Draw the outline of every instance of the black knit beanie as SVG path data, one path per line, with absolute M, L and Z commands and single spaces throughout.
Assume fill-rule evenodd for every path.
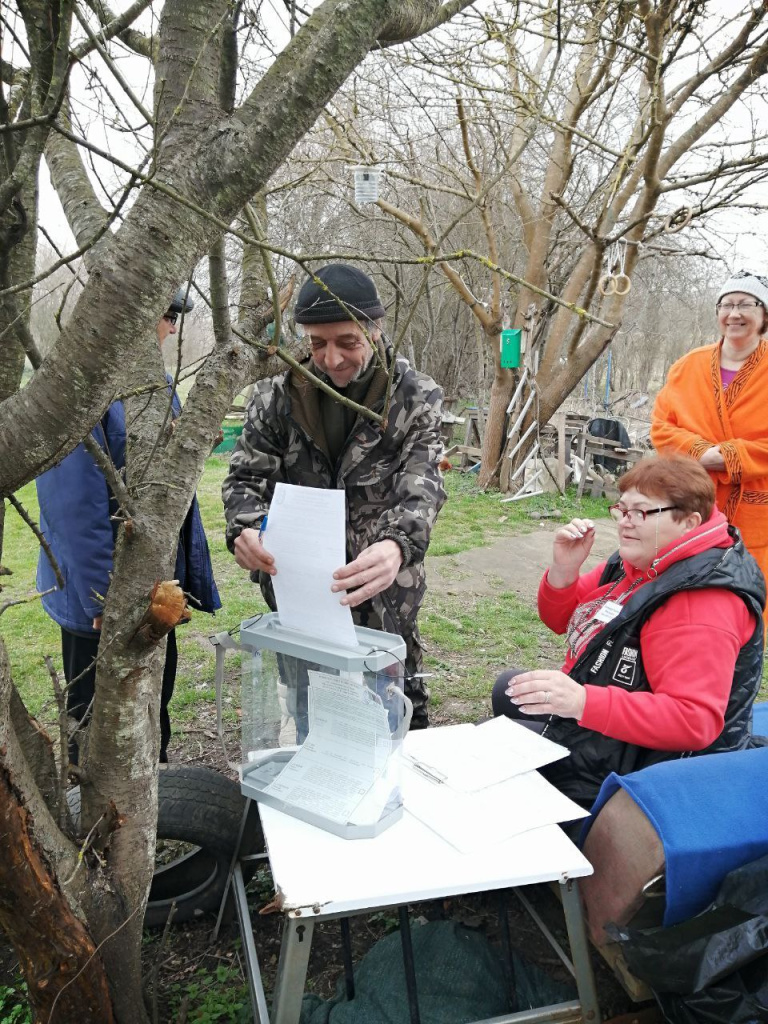
M 186 285 L 182 285 L 176 292 L 167 310 L 172 313 L 179 314 L 183 311 L 188 312 L 194 308 L 194 303 L 188 293 L 190 291 Z
M 327 291 L 310 278 L 304 284 L 300 290 L 295 309 L 295 321 L 300 324 L 327 323 L 346 321 L 352 318 L 350 314 L 360 320 L 373 321 L 385 316 L 385 310 L 378 295 L 374 281 L 360 269 L 340 264 L 330 264 L 316 271 L 316 277 L 327 287 Z M 345 305 L 340 305 L 337 298 Z

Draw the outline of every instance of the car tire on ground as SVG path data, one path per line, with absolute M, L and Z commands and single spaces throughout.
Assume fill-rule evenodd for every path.
M 159 771 L 158 787 L 158 817 L 156 862 L 144 922 L 147 927 L 162 927 L 175 903 L 174 923 L 184 923 L 219 910 L 246 803 L 237 783 L 204 766 L 174 766 Z M 242 853 L 258 853 L 265 849 L 256 805 L 252 803 Z M 80 817 L 80 788 L 76 787 L 67 793 L 69 811 L 77 828 Z M 247 882 L 255 870 L 255 861 L 244 863 L 243 872 Z

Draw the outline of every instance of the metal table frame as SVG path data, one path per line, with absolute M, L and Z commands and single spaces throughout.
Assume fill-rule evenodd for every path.
M 284 912 L 283 930 L 271 1014 L 268 1009 L 248 905 L 242 866 L 249 858 L 240 856 L 240 847 L 252 801 L 248 798 L 244 811 L 238 844 L 213 937 L 218 934 L 231 883 L 243 945 L 243 952 L 255 1024 L 298 1024 L 315 924 L 320 921 L 340 919 L 394 907 L 399 908 L 411 1023 L 419 1023 L 418 1004 L 408 928 L 407 904 L 395 901 L 349 910 L 325 913 L 320 906 L 288 909 Z M 541 931 L 575 979 L 578 996 L 577 1000 L 506 1014 L 473 1024 L 599 1024 L 601 1020 L 577 880 L 565 877 L 551 880 L 558 882 L 570 948 L 569 958 L 521 891 L 526 885 L 510 886 L 532 916 Z M 428 900 L 457 894 L 446 892 L 441 894 L 429 893 Z M 267 855 L 262 853 L 251 859 L 262 859 Z

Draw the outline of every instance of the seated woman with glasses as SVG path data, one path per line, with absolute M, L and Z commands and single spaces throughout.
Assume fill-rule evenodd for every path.
M 761 683 L 763 660 L 762 614 L 766 595 L 764 577 L 738 535 L 715 505 L 713 482 L 697 460 L 677 455 L 642 460 L 619 479 L 620 500 L 610 510 L 618 525 L 618 552 L 592 570 L 580 573 L 594 543 L 594 524 L 577 518 L 555 531 L 552 561 L 538 588 L 538 611 L 543 622 L 568 640 L 563 670 L 506 671 L 498 677 L 492 695 L 494 714 L 515 718 L 569 748 L 571 755 L 541 770 L 550 781 L 582 806 L 590 807 L 608 773 L 626 774 L 662 760 L 695 754 L 742 749 L 750 743 L 752 705 Z
M 657 452 L 687 454 L 697 459 L 710 474 L 716 486 L 716 500 L 729 522 L 739 528 L 747 547 L 768 577 L 768 416 L 765 409 L 768 392 L 768 278 L 740 270 L 719 289 L 716 308 L 720 337 L 715 344 L 694 349 L 673 365 L 655 403 L 650 436 Z

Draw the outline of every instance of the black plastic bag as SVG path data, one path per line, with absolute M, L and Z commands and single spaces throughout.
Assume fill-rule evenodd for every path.
M 668 1024 L 751 1024 L 764 1024 L 768 1019 L 768 959 L 762 958 L 727 976 L 720 981 L 696 993 L 681 995 L 655 992 L 656 998 Z
M 690 920 L 668 928 L 615 932 L 631 971 L 651 987 L 669 1024 L 745 1024 L 768 1021 L 768 855 L 732 871 L 726 876 L 715 900 L 705 911 Z

